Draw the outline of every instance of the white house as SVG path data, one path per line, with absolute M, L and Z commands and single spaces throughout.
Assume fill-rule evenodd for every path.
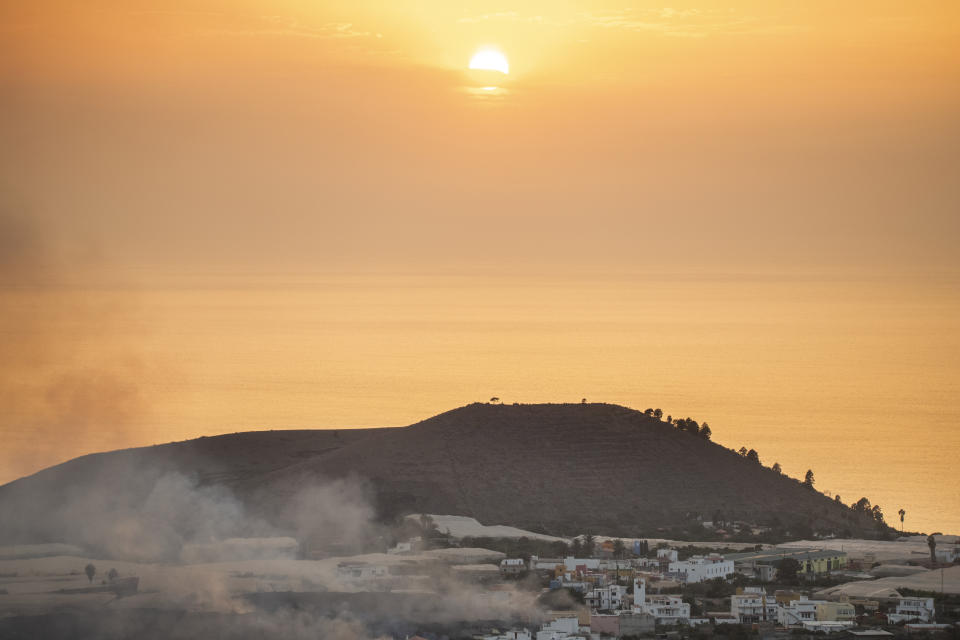
M 682 601 L 681 596 L 667 595 L 657 595 L 647 596 L 645 589 L 645 579 L 634 579 L 634 602 L 633 609 L 634 613 L 644 613 L 653 616 L 658 624 L 667 624 L 690 623 L 690 605 Z
M 743 593 L 731 596 L 731 614 L 741 624 L 750 624 L 760 622 L 774 622 L 778 620 L 778 608 L 775 598 L 768 596 L 762 587 L 746 587 Z
M 526 629 L 519 630 L 510 630 L 503 634 L 494 634 L 483 636 L 483 640 L 532 640 L 532 635 L 530 631 Z
M 573 640 L 578 638 L 583 639 L 585 635 L 580 632 L 579 620 L 575 617 L 561 617 L 543 625 L 536 635 L 536 640 Z
M 611 585 L 606 587 L 592 589 L 585 596 L 585 604 L 595 610 L 608 611 L 615 611 L 623 608 L 627 602 L 627 588 L 620 585 Z
M 901 622 L 917 622 L 924 623 L 931 622 L 935 619 L 934 598 L 900 598 L 895 613 L 890 613 L 886 616 L 889 622 L 895 624 Z
M 778 622 L 781 626 L 790 627 L 802 627 L 805 622 L 813 622 L 817 621 L 817 605 L 826 603 L 826 601 L 820 600 L 810 600 L 803 596 L 797 600 L 791 600 L 788 605 L 783 605 L 778 608 Z
M 674 561 L 669 563 L 668 572 L 674 574 L 684 583 L 697 583 L 717 578 L 725 578 L 735 573 L 734 562 L 730 560 L 725 560 L 720 554 L 712 554 L 708 556 L 694 556 L 684 561 Z
M 668 562 L 666 563 L 675 562 L 678 560 L 678 554 L 677 550 L 673 549 L 665 548 L 657 549 L 657 558 L 662 562 Z
M 521 573 L 526 570 L 526 562 L 521 558 L 506 558 L 500 561 L 499 567 L 501 575 L 512 575 Z
M 339 578 L 352 581 L 375 579 L 385 577 L 389 574 L 385 566 L 361 562 L 343 562 L 338 564 L 337 569 L 337 574 Z
M 947 564 L 955 562 L 960 558 L 960 546 L 956 545 L 940 545 L 935 548 L 935 558 L 937 562 Z
M 806 621 L 801 625 L 804 630 L 813 633 L 818 632 L 831 633 L 843 631 L 856 627 L 856 623 L 852 621 Z

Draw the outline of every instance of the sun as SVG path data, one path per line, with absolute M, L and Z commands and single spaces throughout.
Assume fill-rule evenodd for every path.
M 496 71 L 505 74 L 509 74 L 509 63 L 505 55 L 497 49 L 491 48 L 484 48 L 477 51 L 470 60 L 469 69 L 474 70 L 481 70 Z

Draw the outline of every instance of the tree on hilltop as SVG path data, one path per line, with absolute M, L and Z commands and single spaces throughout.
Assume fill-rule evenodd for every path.
M 644 411 L 644 415 L 649 416 L 647 417 L 652 417 L 654 413 L 654 411 L 652 408 L 648 408 Z
M 806 473 L 804 478 L 803 485 L 811 489 L 813 488 L 815 480 L 814 478 L 814 474 L 812 470 L 808 469 Z
M 712 435 L 712 431 L 706 421 L 702 426 L 699 432 L 699 435 L 706 440 L 710 440 Z
M 661 420 L 663 416 L 663 412 L 661 408 L 656 408 L 653 413 L 654 417 L 658 420 Z
M 772 470 L 778 474 L 782 474 L 782 470 L 781 466 L 779 462 L 775 462 L 771 468 Z
M 756 450 L 750 449 L 747 453 L 746 458 L 749 460 L 758 464 L 760 464 L 759 456 Z
M 904 524 L 904 520 L 906 512 L 903 508 L 900 508 L 898 512 L 899 517 L 901 522 L 901 534 L 903 534 Z
M 748 452 L 747 448 L 742 446 L 739 450 L 738 452 L 740 456 L 745 457 L 747 456 Z
M 884 516 L 881 509 L 880 505 L 874 505 L 871 511 L 871 515 L 875 521 L 879 524 L 884 524 Z

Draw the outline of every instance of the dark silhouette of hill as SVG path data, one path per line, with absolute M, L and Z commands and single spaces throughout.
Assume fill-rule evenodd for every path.
M 226 486 L 254 512 L 272 518 L 300 487 L 333 478 L 358 477 L 366 480 L 381 518 L 420 512 L 471 516 L 487 524 L 505 524 L 556 534 L 591 532 L 618 535 L 649 535 L 658 528 L 692 522 L 698 514 L 709 520 L 719 511 L 728 519 L 872 535 L 877 531 L 871 522 L 823 495 L 719 445 L 622 406 L 603 404 L 499 405 L 480 403 L 461 407 L 405 428 L 323 431 L 282 431 L 241 433 L 81 457 L 0 487 L 0 509 L 5 521 L 0 530 L 3 541 L 68 540 L 70 526 L 63 516 L 78 496 L 102 495 L 105 501 L 129 502 L 144 499 L 157 477 L 172 470 L 188 475 L 202 485 Z

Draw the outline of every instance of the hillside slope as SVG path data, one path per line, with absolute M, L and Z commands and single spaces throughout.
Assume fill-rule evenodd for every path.
M 378 516 L 387 519 L 404 513 L 423 512 L 471 516 L 487 524 L 503 524 L 555 534 L 590 533 L 637 535 L 722 512 L 726 519 L 793 524 L 868 534 L 873 527 L 830 499 L 714 443 L 676 429 L 666 423 L 625 407 L 604 404 L 518 405 L 475 404 L 450 411 L 405 428 L 325 431 L 286 431 L 242 433 L 82 457 L 0 487 L 0 542 L 71 541 L 71 504 L 88 503 L 91 495 L 104 504 L 132 505 L 146 498 L 158 477 L 175 470 L 204 486 L 228 488 L 251 511 L 282 528 L 284 507 L 301 487 L 335 478 L 361 477 L 370 489 Z

